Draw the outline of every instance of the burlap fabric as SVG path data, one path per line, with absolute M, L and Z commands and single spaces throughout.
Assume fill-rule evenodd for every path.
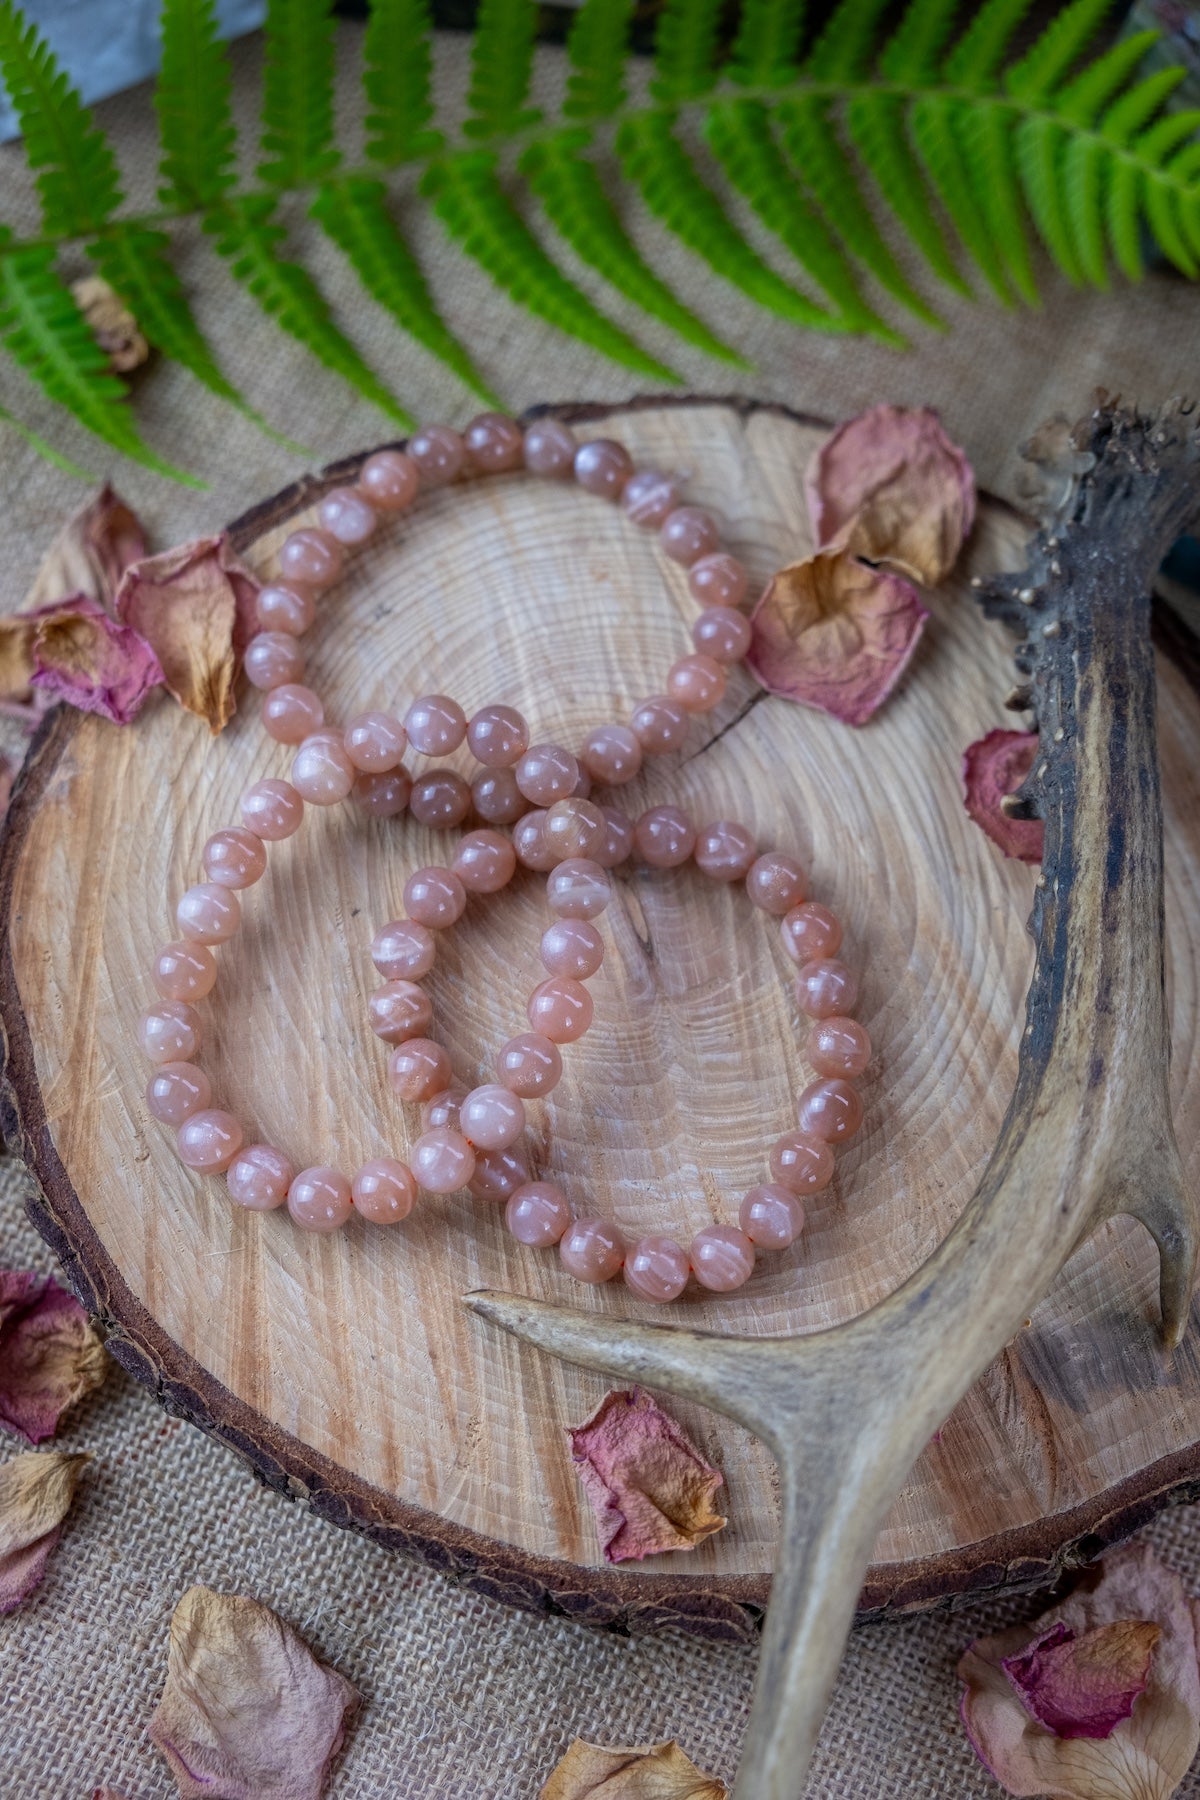
M 170 1795 L 174 1787 L 142 1734 L 164 1678 L 169 1613 L 193 1581 L 263 1598 L 362 1690 L 366 1702 L 332 1782 L 339 1800 L 530 1800 L 572 1736 L 625 1743 L 674 1734 L 702 1766 L 732 1776 L 753 1682 L 752 1650 L 703 1648 L 676 1636 L 626 1641 L 506 1610 L 318 1521 L 257 1486 L 233 1455 L 169 1417 L 114 1367 L 106 1387 L 71 1420 L 61 1442 L 95 1456 L 65 1536 L 35 1600 L 0 1625 L 0 1794 L 7 1800 L 78 1800 L 106 1781 L 136 1800 Z M 1111 294 L 1075 294 L 1047 274 L 1044 310 L 1015 313 L 941 299 L 950 333 L 916 332 L 910 354 L 794 331 L 751 306 L 643 220 L 636 228 L 672 281 L 757 367 L 738 378 L 631 315 L 627 323 L 697 391 L 739 390 L 836 417 L 881 400 L 937 404 L 987 486 L 1011 496 L 1020 442 L 1048 412 L 1078 413 L 1098 383 L 1146 403 L 1200 382 L 1200 302 L 1195 289 L 1165 274 Z M 971 1636 L 1033 1609 L 1032 1601 L 1012 1601 L 862 1629 L 852 1638 L 808 1790 L 820 1800 L 966 1800 L 998 1791 L 976 1764 L 957 1723 L 954 1660 Z M 168 456 L 206 471 L 212 490 L 195 495 L 124 464 L 111 471 L 160 546 L 211 528 L 296 477 L 300 463 L 177 371 L 154 368 L 139 380 L 139 414 L 149 438 Z M 277 426 L 327 461 L 388 436 L 386 423 L 265 324 L 197 237 L 182 264 L 200 316 L 230 373 Z M 603 359 L 520 316 L 414 207 L 407 222 L 447 313 L 509 403 L 629 396 L 639 384 Z M 295 238 L 351 332 L 419 415 L 464 420 L 472 400 L 361 295 L 295 209 Z M 8 517 L 0 605 L 19 600 L 50 537 L 83 492 L 6 434 L 1 438 Z M 152 202 L 155 143 L 148 95 L 140 91 L 103 107 L 136 203 Z M 21 1212 L 22 1173 L 10 1164 L 0 1175 L 0 1260 L 11 1266 L 52 1266 Z M 3 399 L 99 474 L 110 460 L 5 370 Z M 1185 1510 L 1164 1516 L 1149 1535 L 1200 1591 L 1200 1519 Z M 20 224 L 30 216 L 31 194 L 17 148 L 0 151 L 5 215 Z M 260 55 L 253 41 L 237 50 L 239 117 L 252 129 Z M 358 131 L 355 27 L 344 27 L 342 103 L 351 141 Z M 444 39 L 439 61 L 448 92 L 462 91 L 462 40 Z M 581 282 L 619 317 L 623 309 L 584 274 Z M 1200 1796 L 1200 1773 L 1181 1792 Z

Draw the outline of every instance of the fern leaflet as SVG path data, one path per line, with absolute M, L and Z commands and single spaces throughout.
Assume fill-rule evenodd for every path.
M 368 156 L 383 167 L 393 167 L 437 150 L 442 140 L 441 133 L 431 128 L 434 110 L 431 88 L 432 65 L 430 0 L 372 0 L 364 38 L 364 88 L 370 109 L 366 119 Z
M 1032 107 L 1047 101 L 1060 81 L 1079 57 L 1113 5 L 1113 0 L 1072 0 L 1046 27 L 1026 55 L 1009 69 L 1004 84 L 1009 94 Z
M 1108 160 L 1104 146 L 1091 137 L 1077 137 L 1069 142 L 1064 153 L 1063 176 L 1067 206 L 1077 258 L 1086 280 L 1102 288 L 1108 286 L 1105 231 L 1104 187 Z
M 1034 0 L 986 0 L 975 12 L 968 26 L 947 57 L 943 72 L 945 80 L 956 86 L 984 91 L 994 81 L 1012 37 L 1034 4 Z
M 797 61 L 798 42 L 804 10 L 804 0 L 743 0 L 737 32 L 731 51 L 729 71 L 735 81 L 743 85 L 762 88 L 786 85 L 793 78 Z
M 1056 110 L 1067 123 L 1083 128 L 1091 127 L 1107 104 L 1127 86 L 1149 49 L 1161 37 L 1157 31 L 1149 30 L 1120 41 L 1086 67 L 1081 74 L 1056 96 Z
M 1143 189 L 1145 209 L 1150 226 L 1163 252 L 1184 275 L 1193 278 L 1197 275 L 1197 264 L 1176 209 L 1176 193 L 1174 187 L 1160 172 L 1150 172 L 1145 175 Z
M 927 187 L 905 131 L 905 105 L 900 96 L 862 91 L 852 97 L 847 112 L 847 126 L 851 139 L 889 206 L 940 280 L 965 297 L 972 292 L 953 261 L 941 227 L 929 201 Z
M 658 20 L 655 41 L 655 68 L 650 90 L 656 99 L 668 105 L 678 105 L 709 92 L 714 83 L 717 36 L 723 0 L 666 0 Z
M 956 101 L 951 103 L 950 117 L 982 219 L 1011 282 L 1027 303 L 1036 304 L 1038 297 L 1023 225 L 1022 195 L 1014 159 L 1011 127 L 1015 116 L 995 105 L 979 107 Z
M 536 13 L 527 0 L 481 0 L 472 51 L 468 99 L 471 113 L 463 128 L 468 137 L 486 139 L 521 131 L 541 117 L 538 111 L 525 105 L 531 79 Z
M 266 58 L 262 115 L 263 127 L 259 173 L 263 180 L 279 187 L 301 186 L 324 177 L 340 160 L 333 143 L 333 88 L 334 60 L 331 0 L 269 0 L 265 28 Z
M 1025 197 L 1035 224 L 1048 251 L 1068 280 L 1077 285 L 1085 278 L 1077 255 L 1062 180 L 1062 163 L 1071 135 L 1052 119 L 1035 118 L 1024 121 L 1017 133 L 1015 151 Z
M 1114 257 L 1124 273 L 1133 281 L 1141 278 L 1144 266 L 1140 238 L 1140 179 L 1136 167 L 1123 159 L 1115 159 L 1110 170 L 1105 206 L 1107 233 Z
M 52 237 L 71 237 L 101 228 L 111 216 L 121 199 L 116 163 L 107 138 L 95 124 L 50 50 L 31 23 L 27 25 L 11 0 L 0 0 L 0 73 L 23 132 L 27 160 L 36 173 L 45 233 Z
M 1011 304 L 1003 267 L 985 220 L 981 216 L 972 182 L 964 168 L 955 129 L 955 113 L 958 102 L 939 93 L 919 97 L 910 111 L 910 124 L 917 152 L 963 243 L 1004 305 Z
M 810 78 L 824 82 L 852 82 L 862 74 L 869 61 L 873 30 L 881 14 L 885 11 L 887 0 L 840 0 L 809 53 L 803 69 Z
M 584 0 L 568 34 L 567 49 L 569 69 L 562 109 L 564 117 L 575 120 L 588 120 L 606 117 L 617 111 L 625 99 L 625 62 L 628 46 L 628 31 L 636 0 Z
M 10 412 L 6 407 L 0 406 L 0 421 L 14 431 L 42 457 L 66 474 L 92 483 L 95 479 L 94 475 L 81 467 Z
M 1102 118 L 1100 128 L 1103 136 L 1114 145 L 1124 146 L 1152 120 L 1187 75 L 1183 67 L 1170 67 L 1152 73 L 1128 92 L 1113 101 Z
M 232 117 L 230 68 L 218 36 L 213 0 L 165 0 L 161 17 L 162 60 L 155 98 L 162 148 L 160 197 L 164 204 L 189 209 L 215 205 L 233 184 L 236 135 Z
M 890 81 L 909 87 L 925 83 L 935 78 L 938 71 L 938 60 L 953 26 L 957 9 L 957 0 L 911 0 L 880 58 L 880 71 Z

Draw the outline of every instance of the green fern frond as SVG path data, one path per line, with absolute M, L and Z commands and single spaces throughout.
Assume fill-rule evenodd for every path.
M 669 106 L 685 103 L 707 93 L 713 87 L 718 30 L 723 9 L 722 0 L 665 0 L 658 22 L 655 39 L 655 67 L 650 89 L 655 99 Z
M 958 0 L 911 0 L 903 16 L 884 48 L 880 58 L 880 72 L 890 81 L 902 86 L 915 86 L 926 83 L 937 75 L 940 57 L 953 28 L 958 8 Z
M 257 172 L 275 187 L 302 187 L 335 169 L 339 159 L 333 141 L 333 0 L 268 0 L 266 28 L 267 64 L 263 78 L 262 153 Z
M 232 114 L 230 66 L 218 34 L 213 0 L 165 0 L 161 17 L 162 59 L 155 99 L 162 149 L 160 198 L 164 204 L 185 210 L 216 205 L 233 184 L 236 135 Z
M 1083 53 L 1098 28 L 1113 9 L 1114 0 L 1072 0 L 1045 28 L 1028 52 L 1008 70 L 1004 84 L 1008 94 L 1032 107 L 1049 100 L 1055 88 Z
M 95 475 L 74 462 L 12 413 L 6 407 L 0 406 L 0 422 L 12 430 L 43 458 L 64 473 L 78 479 L 94 482 Z
M 1108 284 L 1105 226 L 1105 184 L 1109 160 L 1103 145 L 1096 138 L 1072 138 L 1064 152 L 1063 175 L 1067 216 L 1070 220 L 1077 260 L 1086 280 L 1103 289 Z
M 1136 167 L 1122 159 L 1116 159 L 1110 171 L 1105 204 L 1107 237 L 1117 264 L 1130 280 L 1138 281 L 1144 273 L 1140 226 L 1140 177 Z
M 442 133 L 430 128 L 434 113 L 432 93 L 431 15 L 428 0 L 374 0 L 369 13 L 364 40 L 364 86 L 369 108 L 366 123 L 368 156 L 383 167 L 393 167 L 435 152 L 442 144 Z
M 1143 196 L 1148 223 L 1164 253 L 1184 275 L 1194 279 L 1198 272 L 1196 260 L 1183 227 L 1174 184 L 1158 171 L 1147 173 L 1143 179 Z
M 850 138 L 893 213 L 938 278 L 960 294 L 969 298 L 971 291 L 954 262 L 940 224 L 932 206 L 922 172 L 905 131 L 905 103 L 899 95 L 863 92 L 852 97 L 847 109 L 847 127 Z
M 1161 39 L 1161 33 L 1149 29 L 1119 42 L 1085 68 L 1081 74 L 1060 91 L 1056 98 L 1056 109 L 1066 122 L 1083 128 L 1092 126 L 1107 104 L 1127 86 L 1150 48 Z
M 1146 168 L 1155 169 L 1162 168 L 1168 159 L 1185 152 L 1188 145 L 1200 130 L 1200 109 L 1190 109 L 1165 117 L 1149 127 L 1138 137 L 1135 148 L 1138 159 Z M 1172 166 L 1173 178 L 1180 180 L 1191 180 L 1191 175 L 1185 174 L 1179 164 Z
M 841 0 L 808 53 L 804 66 L 805 73 L 812 79 L 824 82 L 851 82 L 858 78 L 869 64 L 874 30 L 887 5 L 887 0 Z
M 472 51 L 468 98 L 470 114 L 463 127 L 467 136 L 484 140 L 521 132 L 536 122 L 540 112 L 526 105 L 531 78 L 537 13 L 527 0 L 481 0 Z
M 977 9 L 969 24 L 947 58 L 943 70 L 944 79 L 955 86 L 984 93 L 993 85 L 1015 34 L 1034 4 L 1034 0 L 985 0 L 985 4 Z
M 630 25 L 636 0 L 586 0 L 576 15 L 567 39 L 568 73 L 562 109 L 565 118 L 578 121 L 607 118 L 619 109 L 625 98 L 625 73 Z
M 760 88 L 784 86 L 792 79 L 798 61 L 798 45 L 804 10 L 804 0 L 744 0 L 730 57 L 729 72 L 733 79 L 742 85 Z
M 927 94 L 916 100 L 910 111 L 910 126 L 915 146 L 929 179 L 966 248 L 1003 305 L 1012 304 L 1004 269 L 989 228 L 980 210 L 975 188 L 962 156 L 956 128 L 962 103 L 954 97 L 940 94 Z
M 1070 282 L 1079 286 L 1084 280 L 1084 273 L 1076 252 L 1063 180 L 1063 163 L 1065 151 L 1072 140 L 1068 130 L 1051 119 L 1037 117 L 1024 122 L 1016 134 L 1016 156 L 1025 197 L 1041 239 L 1055 262 Z
M 1015 115 L 1006 115 L 999 106 L 975 107 L 967 103 L 954 103 L 951 112 L 956 137 L 981 216 L 1009 280 L 1027 304 L 1037 304 L 1038 296 L 1024 228 L 1022 198 L 1013 145 Z
M 69 238 L 101 228 L 113 214 L 121 198 L 116 162 L 107 139 L 96 125 L 32 23 L 27 25 L 11 0 L 0 0 L 0 78 L 7 90 L 24 135 L 27 160 L 36 174 L 45 232 L 48 237 Z
M 1183 67 L 1169 67 L 1154 72 L 1126 93 L 1115 99 L 1105 112 L 1100 124 L 1101 134 L 1114 145 L 1126 146 L 1134 136 L 1151 122 L 1188 73 Z

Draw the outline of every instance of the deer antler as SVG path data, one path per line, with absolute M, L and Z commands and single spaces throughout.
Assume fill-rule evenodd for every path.
M 1151 418 L 1105 403 L 1075 428 L 1054 520 L 1031 543 L 1027 571 L 983 586 L 982 605 L 1023 637 L 1015 653 L 1038 724 L 1040 756 L 1015 805 L 1045 821 L 1045 850 L 1030 927 L 1037 946 L 1015 1091 L 987 1170 L 957 1224 L 929 1259 L 889 1298 L 854 1320 L 805 1337 L 746 1340 L 612 1320 L 492 1292 L 465 1296 L 473 1310 L 530 1343 L 575 1362 L 699 1400 L 745 1424 L 768 1444 L 781 1468 L 783 1503 L 780 1549 L 735 1800 L 792 1800 L 803 1791 L 805 1772 L 880 1523 L 922 1447 L 1044 1294 L 1076 1247 L 1101 1222 L 1122 1211 L 1141 1219 L 1158 1244 L 1163 1338 L 1173 1348 L 1183 1335 L 1196 1269 L 1200 1216 L 1185 1188 L 1168 1102 L 1169 1035 L 1164 992 L 1162 822 L 1148 593 L 1161 559 L 1200 508 L 1200 445 L 1190 404 L 1176 399 Z

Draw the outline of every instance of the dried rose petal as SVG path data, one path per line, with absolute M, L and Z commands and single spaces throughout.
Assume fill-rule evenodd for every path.
M 90 1459 L 84 1453 L 34 1452 L 21 1454 L 0 1465 L 0 1616 L 22 1605 L 42 1580 L 48 1559 L 57 1544 L 84 1464 Z
M 72 1295 L 51 1277 L 34 1271 L 0 1271 L 0 1423 L 36 1444 L 55 1435 L 61 1414 L 102 1383 L 108 1366 L 103 1346 L 82 1307 Z
M 961 1717 L 977 1755 L 1010 1795 L 1053 1796 L 1059 1799 L 1170 1800 L 1200 1747 L 1200 1603 L 1188 1599 L 1178 1576 L 1159 1562 L 1149 1546 L 1136 1545 L 1114 1553 L 1086 1575 L 1069 1598 L 1031 1626 L 1019 1626 L 972 1644 L 957 1667 L 964 1684 Z M 1051 1729 L 1039 1714 L 1056 1721 Z
M 1017 791 L 1029 773 L 1038 747 L 1038 734 L 995 729 L 968 747 L 963 758 L 962 774 L 966 811 L 1007 856 L 1033 864 L 1042 862 L 1044 822 L 1011 817 L 1001 808 L 1004 797 Z
M 98 602 L 79 594 L 40 617 L 33 643 L 33 687 L 80 710 L 97 713 L 116 724 L 130 724 L 154 687 L 161 685 L 164 678 L 158 659 L 143 638 L 128 626 L 114 622 Z
M 144 531 L 135 513 L 108 483 L 97 494 L 68 520 L 46 554 L 20 611 L 25 614 L 83 593 L 111 611 L 123 570 L 146 555 Z
M 222 729 L 234 712 L 235 651 L 254 631 L 254 603 L 259 584 L 233 553 L 225 533 L 198 539 L 132 565 L 123 576 L 116 598 L 116 616 L 143 636 L 160 661 L 168 690 L 184 707 L 206 719 L 214 733 Z
M 937 586 L 951 571 L 975 517 L 974 473 L 964 454 L 945 434 L 936 411 L 880 405 L 839 426 L 814 455 L 805 476 L 806 497 L 818 548 L 837 547 L 875 562 L 886 562 L 928 586 Z
M 575 1739 L 540 1792 L 540 1800 L 726 1800 L 728 1790 L 724 1782 L 699 1770 L 672 1739 L 648 1746 L 606 1747 Z
M 928 613 L 915 589 L 901 577 L 863 564 L 841 550 L 824 551 L 777 572 L 752 614 L 753 638 L 747 661 L 767 690 L 820 709 L 852 725 L 865 724 L 892 690 L 914 652 Z
M 707 1463 L 682 1430 L 646 1393 L 638 1389 L 608 1393 L 593 1416 L 582 1426 L 569 1430 L 574 1462 L 597 1521 L 605 1560 L 613 1564 L 671 1550 L 689 1550 L 727 1523 L 714 1507 L 711 1498 L 724 1481 L 720 1472 Z
M 332 1762 L 344 1739 L 346 1718 L 360 1703 L 356 1690 L 336 1671 L 317 1661 L 302 1640 L 267 1607 L 247 1597 L 220 1594 L 196 1585 L 186 1592 L 172 1615 L 166 1688 L 147 1730 L 168 1761 L 182 1800 L 320 1800 Z

